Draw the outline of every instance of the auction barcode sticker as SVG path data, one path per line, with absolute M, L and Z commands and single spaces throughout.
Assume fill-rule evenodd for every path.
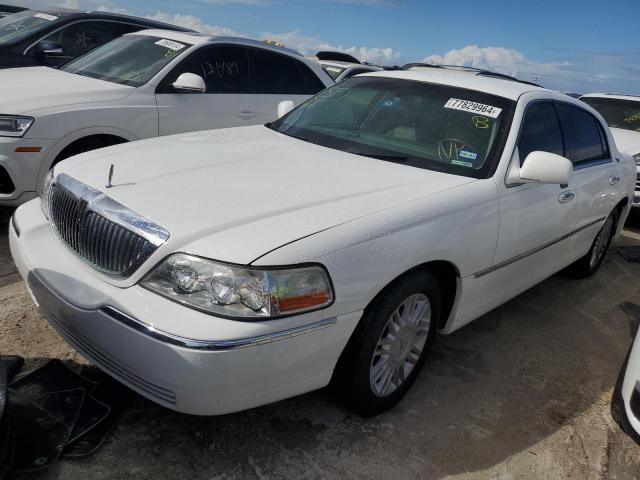
M 493 118 L 497 118 L 501 114 L 502 109 L 492 106 L 470 101 L 453 98 L 450 98 L 443 107 L 445 108 L 452 109 L 469 112 L 469 113 L 480 114 Z
M 56 16 L 43 13 L 37 13 L 33 15 L 34 17 L 46 20 L 52 22 L 50 21 L 54 21 L 58 19 L 58 17 Z
M 155 43 L 155 44 L 169 49 L 174 51 L 178 51 L 184 48 L 186 46 L 182 44 L 177 42 L 165 39 L 163 39 L 156 42 Z

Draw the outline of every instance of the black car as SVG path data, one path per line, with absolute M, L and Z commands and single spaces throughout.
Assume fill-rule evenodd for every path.
M 0 18 L 5 17 L 12 14 L 26 10 L 27 10 L 27 8 L 10 5 L 0 4 Z
M 54 67 L 62 65 L 94 48 L 122 35 L 144 29 L 155 28 L 183 31 L 191 31 L 183 28 L 133 16 L 103 12 L 85 12 L 63 9 L 47 9 L 45 10 L 26 10 L 0 19 L 0 68 L 5 68 L 42 65 Z

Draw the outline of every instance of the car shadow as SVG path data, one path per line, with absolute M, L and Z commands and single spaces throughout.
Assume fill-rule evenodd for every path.
M 582 443 L 581 436 L 596 435 L 590 427 L 576 425 L 580 417 L 594 408 L 600 408 L 603 455 L 607 436 L 608 402 L 622 361 L 630 344 L 629 321 L 618 305 L 626 300 L 640 302 L 640 265 L 626 263 L 617 253 L 610 253 L 599 274 L 581 282 L 558 274 L 450 336 L 440 336 L 428 362 L 408 395 L 396 408 L 373 419 L 361 419 L 343 410 L 334 393 L 327 389 L 252 410 L 218 417 L 195 417 L 172 412 L 136 395 L 104 447 L 90 459 L 60 462 L 53 470 L 30 478 L 86 478 L 102 471 L 104 479 L 143 475 L 150 478 L 212 478 L 436 478 L 485 470 L 523 452 L 533 456 L 540 454 L 540 442 L 565 430 L 569 442 Z M 586 450 L 575 457 L 586 462 Z

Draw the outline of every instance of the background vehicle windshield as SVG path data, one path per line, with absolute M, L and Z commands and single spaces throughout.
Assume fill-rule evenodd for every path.
M 0 19 L 0 45 L 6 45 L 18 42 L 51 26 L 52 22 L 58 21 L 59 17 L 55 15 L 34 11 L 24 11 Z
M 141 35 L 130 35 L 121 37 L 99 47 L 71 62 L 62 68 L 63 71 L 130 86 L 138 87 L 146 83 L 171 61 L 179 56 L 192 45 L 161 38 Z
M 640 99 L 637 101 L 607 98 L 587 97 L 581 99 L 598 111 L 604 118 L 610 127 L 623 129 L 640 132 Z
M 270 126 L 280 132 L 309 142 L 352 153 L 405 164 L 410 166 L 479 178 L 492 174 L 506 139 L 514 102 L 507 99 L 469 90 L 414 81 L 377 77 L 359 77 L 349 79 L 324 91 Z
M 334 81 L 347 69 L 343 68 L 332 65 L 322 65 L 322 68 L 331 76 Z

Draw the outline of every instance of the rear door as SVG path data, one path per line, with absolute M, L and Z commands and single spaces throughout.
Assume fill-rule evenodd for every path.
M 257 105 L 254 122 L 262 124 L 276 120 L 277 114 L 277 104 L 284 100 L 292 100 L 296 106 L 325 88 L 324 85 L 307 65 L 292 56 L 275 52 L 270 50 L 257 48 L 249 48 L 250 92 L 256 95 Z
M 511 298 L 546 278 L 568 264 L 570 255 L 568 238 L 576 227 L 577 213 L 576 186 L 573 181 L 568 185 L 540 184 L 534 183 L 524 184 L 499 182 L 500 226 L 497 247 L 492 268 L 485 274 L 495 286 L 496 296 L 502 301 Z M 512 159 L 512 168 L 522 165 L 530 152 L 542 151 L 563 155 L 563 143 L 561 127 L 553 103 L 546 100 L 531 102 L 527 107 L 520 130 L 518 143 Z
M 621 164 L 612 157 L 603 128 L 598 119 L 585 109 L 569 103 L 555 102 L 561 124 L 565 143 L 565 156 L 571 160 L 574 165 L 572 180 L 577 194 L 576 201 L 578 219 L 577 232 L 572 239 L 574 257 L 580 257 L 588 251 L 603 222 L 624 195 L 623 169 Z
M 159 135 L 165 135 L 193 131 L 250 125 L 258 123 L 255 118 L 257 96 L 248 93 L 249 82 L 247 49 L 240 45 L 209 45 L 194 51 L 166 76 L 156 90 L 156 99 L 159 111 Z M 172 85 L 182 73 L 192 73 L 202 77 L 206 85 L 206 93 L 186 93 L 174 91 Z

